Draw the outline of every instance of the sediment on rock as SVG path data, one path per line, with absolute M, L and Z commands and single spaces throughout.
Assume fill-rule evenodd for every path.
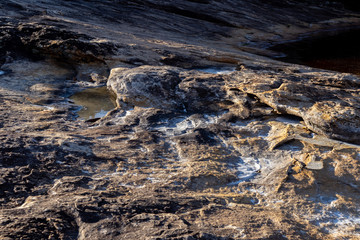
M 313 239 L 359 239 L 359 128 L 359 76 L 323 70 L 276 61 L 263 56 L 277 56 L 268 46 L 345 26 L 351 28 L 359 23 L 360 15 L 345 1 L 198 1 L 36 1 L 14 0 L 0 3 L 0 157 L 0 238 L 9 239 Z M 77 118 L 79 107 L 68 97 L 84 89 L 106 85 L 116 96 L 117 106 L 103 117 L 88 121 Z

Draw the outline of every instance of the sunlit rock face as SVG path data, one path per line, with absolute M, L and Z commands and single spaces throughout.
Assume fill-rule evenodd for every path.
M 128 103 L 133 103 L 133 105 L 139 105 L 160 108 L 176 108 L 181 107 L 182 103 L 180 98 L 176 91 L 177 87 L 181 80 L 179 76 L 180 69 L 172 67 L 159 67 L 144 66 L 137 68 L 128 70 L 124 70 L 123 68 L 112 70 L 107 85 L 108 83 L 109 88 L 118 95 L 119 100 Z
M 258 70 L 254 75 L 251 71 L 246 73 L 239 73 L 237 77 L 242 79 L 256 76 L 257 79 L 246 85 L 247 92 L 254 94 L 264 103 L 271 107 L 279 113 L 297 116 L 302 118 L 309 129 L 319 134 L 325 135 L 331 138 L 355 143 L 359 143 L 359 139 L 358 135 L 359 131 L 359 91 L 357 91 L 359 84 L 359 78 L 346 74 L 316 72 L 316 71 L 304 73 L 279 73 L 267 71 L 263 74 Z M 272 83 L 273 79 L 277 79 L 276 84 Z M 339 92 L 338 86 L 342 86 Z
M 360 144 L 359 131 L 359 76 L 272 60 L 285 52 L 270 47 L 343 28 L 351 29 L 359 24 L 360 17 L 355 6 L 344 1 L 200 1 L 26 1 L 17 0 L 0 3 L 0 171 L 0 239 L 355 239 L 360 238 L 359 229 Z M 107 114 L 81 117 L 80 106 L 95 106 L 104 111 L 106 105 Z

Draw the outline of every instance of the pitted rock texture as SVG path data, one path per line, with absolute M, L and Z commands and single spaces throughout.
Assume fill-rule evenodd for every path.
M 82 1 L 33 1 L 12 0 L 0 3 L 0 147 L 0 239 L 304 239 L 359 239 L 360 210 L 359 77 L 349 74 L 333 72 L 280 62 L 264 57 L 278 55 L 266 47 L 333 29 L 356 27 L 360 21 L 356 6 L 348 1 L 230 1 L 199 0 L 185 1 Z M 116 95 L 117 106 L 104 117 L 85 121 L 76 118 L 78 107 L 68 98 L 74 93 L 90 87 L 106 85 Z
M 238 81 L 243 87 L 246 82 L 246 91 L 257 96 L 262 102 L 268 105 L 278 112 L 284 114 L 294 115 L 303 118 L 307 127 L 317 133 L 326 135 L 331 138 L 338 139 L 349 142 L 360 143 L 360 139 L 358 134 L 360 129 L 359 120 L 359 79 L 348 74 L 308 72 L 299 74 L 297 73 L 277 73 L 274 71 L 269 71 L 259 76 L 260 71 L 257 72 L 253 78 L 251 78 L 251 70 L 250 73 L 240 74 L 236 77 L 241 81 Z M 247 83 L 244 79 L 248 79 L 251 83 Z
M 249 97 L 249 93 L 258 97 L 260 102 L 267 105 L 280 114 L 288 114 L 303 118 L 307 127 L 317 133 L 326 135 L 333 138 L 356 143 L 360 143 L 359 133 L 360 129 L 359 93 L 356 89 L 360 86 L 358 78 L 344 74 L 321 74 L 308 72 L 304 74 L 290 73 L 277 73 L 278 70 L 252 71 L 243 66 L 242 70 L 235 73 L 223 76 L 217 76 L 189 71 L 171 67 L 161 67 L 144 66 L 130 69 L 113 69 L 108 80 L 108 85 L 118 96 L 118 101 L 139 106 L 150 106 L 156 108 L 174 109 L 188 112 L 217 111 L 229 111 L 233 117 L 242 118 L 247 118 L 255 115 L 252 111 L 256 107 Z M 325 86 L 318 83 L 327 81 L 332 83 Z M 336 86 L 343 85 L 340 91 Z M 233 91 L 238 91 L 235 97 Z M 288 71 L 295 70 L 288 67 Z

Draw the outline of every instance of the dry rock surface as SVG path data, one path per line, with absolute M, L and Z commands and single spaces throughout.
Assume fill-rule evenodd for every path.
M 269 50 L 270 46 L 334 30 L 357 28 L 360 23 L 359 7 L 350 1 L 272 1 L 252 0 L 126 1 L 118 0 L 34 1 L 10 0 L 0 2 L 0 239 L 245 239 L 360 239 L 360 78 L 355 75 L 312 68 L 272 60 L 279 53 Z M 116 107 L 101 118 L 86 120 L 76 118 L 79 107 L 70 100 L 71 95 L 87 88 L 107 86 L 116 100 Z

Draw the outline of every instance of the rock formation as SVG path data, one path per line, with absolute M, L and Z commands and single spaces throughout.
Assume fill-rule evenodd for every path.
M 273 60 L 280 53 L 270 50 L 270 46 L 336 30 L 356 28 L 360 22 L 359 7 L 349 1 L 277 1 L 249 0 L 129 1 L 115 0 L 37 1 L 11 0 L 0 3 L 0 205 L 0 239 L 305 239 L 360 239 L 360 233 L 360 144 L 360 79 L 356 75 L 318 69 Z M 114 93 L 117 106 L 104 117 L 85 121 L 77 118 L 78 107 L 68 97 L 87 88 L 105 85 Z

